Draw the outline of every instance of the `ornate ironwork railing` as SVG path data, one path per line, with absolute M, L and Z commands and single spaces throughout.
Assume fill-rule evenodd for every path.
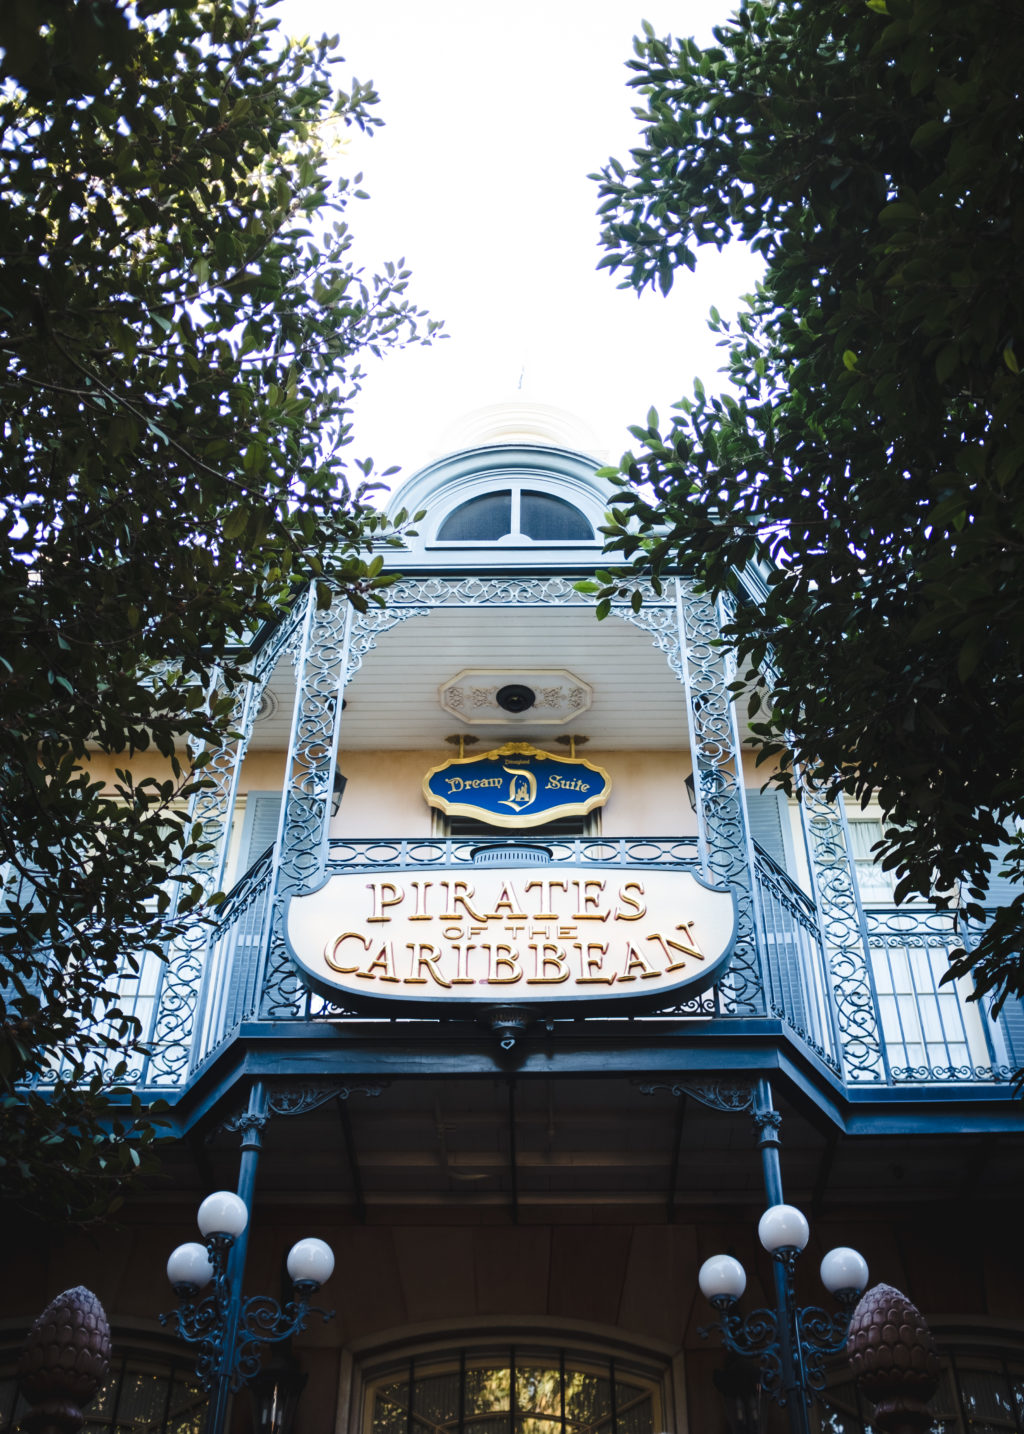
M 984 1003 L 971 1000 L 970 981 L 944 982 L 950 952 L 962 944 L 962 935 L 955 926 L 955 913 L 923 907 L 866 908 L 872 980 L 878 1007 L 890 1080 L 894 1083 L 1009 1082 L 1024 1053 L 1014 1049 L 1014 1022 L 1020 1020 L 1016 1002 L 995 1022 Z
M 942 984 L 950 950 L 960 941 L 951 914 L 922 907 L 866 910 L 871 995 L 882 1031 L 886 1085 L 971 1082 L 1008 1083 L 1024 1057 L 1024 1009 L 1015 1007 L 995 1023 L 963 984 Z M 242 1020 L 256 1015 L 295 1022 L 357 1018 L 356 1014 L 297 985 L 280 981 L 268 961 L 272 865 L 268 851 L 229 894 L 209 935 L 194 1030 L 184 1010 L 177 1030 L 167 1023 L 173 1012 L 162 1011 L 160 1026 L 174 1046 L 162 1045 L 160 1062 L 132 1075 L 140 1085 L 179 1086 L 229 1038 Z M 833 1072 L 849 1079 L 849 1056 L 836 1014 L 835 974 L 829 971 L 821 937 L 819 915 L 810 899 L 766 853 L 758 849 L 755 874 L 759 900 L 760 938 L 769 1015 L 784 1022 Z M 369 871 L 436 866 L 466 869 L 504 853 L 516 865 L 530 861 L 700 869 L 694 838 L 542 838 L 525 835 L 492 843 L 482 839 L 406 838 L 331 841 L 326 874 L 360 868 Z M 634 1020 L 729 1017 L 728 992 L 714 990 L 678 1007 Z
M 200 1064 L 216 1047 L 258 1004 L 263 954 L 266 948 L 271 902 L 272 848 L 259 858 L 233 889 L 222 906 L 208 945 L 192 1055 L 192 1066 Z
M 334 840 L 330 842 L 326 874 L 357 869 L 398 870 L 422 866 L 468 868 L 478 864 L 491 865 L 503 860 L 515 865 L 543 863 L 668 867 L 699 872 L 699 848 L 695 838 L 629 838 L 533 836 L 525 835 L 509 838 L 415 838 Z M 277 1020 L 337 1019 L 358 1015 L 300 987 L 291 973 L 270 970 L 261 995 L 260 1012 Z M 709 1018 L 722 1012 L 716 993 L 710 992 L 663 1013 L 675 1016 Z
M 699 871 L 698 845 L 695 838 L 534 837 L 525 834 L 514 838 L 427 838 L 332 840 L 329 848 L 328 873 L 360 867 L 407 866 L 472 866 L 482 857 L 490 863 L 495 852 L 508 852 L 516 862 L 533 853 L 543 853 L 546 860 L 555 863 L 583 864 L 588 863 L 676 867 Z
M 766 986 L 771 1014 L 781 1017 L 834 1071 L 840 1072 L 842 1051 L 831 984 L 828 975 L 817 915 L 812 902 L 766 852 L 756 848 L 756 875 L 759 893 Z
M 266 944 L 271 865 L 268 854 L 249 871 L 225 903 L 210 941 L 192 1066 L 206 1059 L 243 1018 L 275 1001 L 274 1018 L 301 1021 L 344 1017 L 346 1011 L 311 993 L 274 992 L 271 981 L 261 986 L 261 956 Z M 467 868 L 501 854 L 517 865 L 533 858 L 558 863 L 666 867 L 696 871 L 699 867 L 697 843 L 691 838 L 522 837 L 497 842 L 475 839 L 421 838 L 334 840 L 330 846 L 327 871 L 400 869 L 421 866 Z M 808 899 L 770 858 L 759 852 L 758 872 L 772 1013 L 785 1019 L 792 1029 L 834 1069 L 839 1070 L 839 1052 L 814 909 Z M 658 1014 L 708 1018 L 725 1013 L 714 991 Z

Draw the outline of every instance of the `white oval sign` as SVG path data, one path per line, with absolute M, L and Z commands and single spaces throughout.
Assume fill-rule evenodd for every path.
M 608 1008 L 619 1004 L 657 1006 L 695 994 L 713 984 L 727 962 L 735 936 L 735 902 L 730 890 L 710 887 L 689 871 L 644 868 L 556 866 L 520 867 L 427 868 L 333 874 L 319 890 L 290 898 L 285 919 L 290 953 L 308 982 L 334 1000 L 341 994 L 359 1003 L 400 1003 L 409 1008 L 437 1001 L 481 1006 L 507 1002 Z

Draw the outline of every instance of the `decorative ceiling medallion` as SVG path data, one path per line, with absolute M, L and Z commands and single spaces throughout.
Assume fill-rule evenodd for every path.
M 470 725 L 507 725 L 511 720 L 544 726 L 562 725 L 575 719 L 592 706 L 593 688 L 566 669 L 495 669 L 463 669 L 438 690 L 442 709 Z
M 279 705 L 278 700 L 269 688 L 265 688 L 261 696 L 255 720 L 262 720 L 276 715 Z
M 450 760 L 430 770 L 424 779 L 423 792 L 428 805 L 450 815 L 473 818 L 498 827 L 525 828 L 563 817 L 585 815 L 608 800 L 612 780 L 605 769 L 578 758 L 564 758 L 543 752 L 526 743 L 511 742 L 489 752 Z

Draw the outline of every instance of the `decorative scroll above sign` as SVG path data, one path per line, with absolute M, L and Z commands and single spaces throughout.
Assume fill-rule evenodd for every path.
M 427 803 L 448 815 L 472 817 L 503 828 L 527 828 L 560 817 L 584 815 L 606 802 L 611 789 L 611 778 L 604 769 L 579 758 L 563 758 L 545 753 L 525 743 L 510 743 L 481 755 L 453 759 L 428 771 L 422 786 Z
M 305 980 L 333 1000 L 342 992 L 346 1002 L 389 1006 L 392 1014 L 440 1002 L 479 1008 L 507 1002 L 608 1011 L 618 1006 L 651 1009 L 700 992 L 718 980 L 731 951 L 735 933 L 735 902 L 730 890 L 708 886 L 689 871 L 647 868 L 550 866 L 480 868 L 461 874 L 449 867 L 373 874 L 364 871 L 334 875 L 317 891 L 289 899 L 285 931 L 291 954 Z

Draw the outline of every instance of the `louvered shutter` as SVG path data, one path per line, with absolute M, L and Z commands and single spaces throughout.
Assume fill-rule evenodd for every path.
M 257 996 L 256 985 L 260 964 L 263 918 L 267 897 L 248 906 L 238 926 L 229 979 L 230 987 L 225 1009 L 225 1029 L 230 1030 L 255 1009 Z M 250 791 L 247 796 L 240 843 L 240 866 L 244 874 L 275 844 L 283 794 L 279 791 Z
M 779 901 L 767 900 L 763 903 L 769 986 L 773 1004 L 782 1010 L 792 1023 L 802 1029 L 805 1025 L 805 1006 L 795 922 Z M 747 789 L 745 793 L 750 830 L 754 840 L 787 874 L 793 871 L 793 859 L 786 798 L 782 792 Z
M 1010 1062 L 1018 1069 L 1024 1067 L 1024 999 L 1012 996 L 1006 1000 L 998 1019 L 998 1025 L 1007 1044 Z M 1007 841 L 998 848 L 994 857 L 991 872 L 982 904 L 988 907 L 998 907 L 1010 904 L 1020 892 L 1020 885 L 999 874 L 1011 844 Z

